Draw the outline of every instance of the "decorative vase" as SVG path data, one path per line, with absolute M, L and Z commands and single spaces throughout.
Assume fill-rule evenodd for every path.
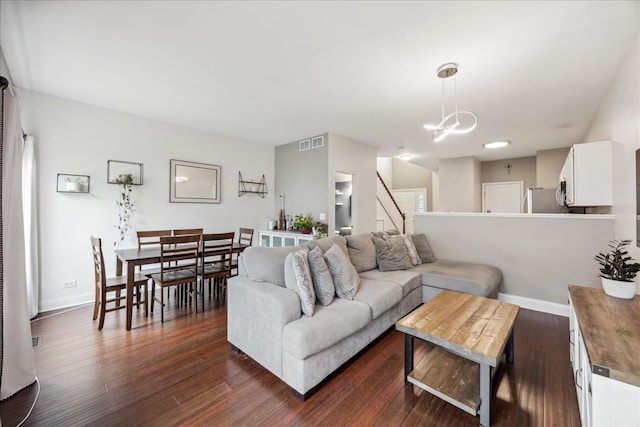
M 607 295 L 623 299 L 631 299 L 634 297 L 636 289 L 636 282 L 629 282 L 613 280 L 602 277 L 602 283 L 604 291 Z
M 301 231 L 302 234 L 311 234 L 311 228 L 302 228 Z

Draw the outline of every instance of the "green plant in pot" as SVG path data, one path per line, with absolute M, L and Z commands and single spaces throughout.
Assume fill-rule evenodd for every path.
M 600 266 L 599 271 L 605 293 L 611 296 L 627 299 L 631 299 L 635 295 L 636 287 L 635 278 L 640 269 L 640 263 L 636 263 L 625 248 L 633 241 L 629 240 L 623 240 L 615 239 L 610 241 L 608 245 L 610 249 L 607 253 L 599 253 L 594 257 Z
M 304 234 L 310 234 L 312 230 L 314 224 L 312 219 L 311 214 L 304 215 L 298 214 L 295 218 L 294 225 L 294 229 L 299 231 Z
M 118 223 L 114 226 L 119 233 L 119 240 L 114 242 L 114 246 L 118 246 L 124 239 L 126 235 L 131 228 L 131 219 L 135 211 L 131 196 L 133 181 L 132 174 L 121 174 L 112 182 L 120 185 L 120 191 L 116 203 L 118 207 Z

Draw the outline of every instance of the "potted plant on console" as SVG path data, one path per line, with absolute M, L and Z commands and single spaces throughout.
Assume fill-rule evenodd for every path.
M 303 234 L 310 234 L 312 230 L 314 224 L 312 219 L 311 214 L 304 215 L 298 214 L 295 218 L 294 225 L 294 229 L 299 231 Z
M 630 299 L 634 297 L 636 289 L 635 277 L 640 270 L 640 263 L 636 263 L 624 247 L 631 243 L 631 240 L 621 240 L 615 239 L 610 241 L 608 245 L 611 249 L 608 253 L 599 253 L 595 256 L 595 260 L 600 264 L 601 268 L 599 269 L 603 287 L 606 294 L 617 298 Z

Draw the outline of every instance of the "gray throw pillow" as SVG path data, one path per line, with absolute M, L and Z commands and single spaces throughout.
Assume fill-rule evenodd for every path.
M 328 306 L 333 301 L 335 294 L 335 288 L 331 274 L 326 263 L 322 249 L 319 247 L 315 247 L 308 253 L 308 260 L 315 292 L 317 300 L 324 306 Z
M 296 292 L 299 296 L 303 313 L 308 316 L 313 316 L 316 298 L 307 257 L 307 249 L 290 253 L 285 260 L 285 283 L 287 288 Z
M 423 263 L 429 263 L 434 261 L 435 257 L 429 245 L 427 238 L 425 234 L 412 234 L 411 237 L 416 248 L 418 255 Z
M 413 266 L 409 257 L 407 246 L 405 244 L 402 236 L 392 236 L 385 240 L 375 237 L 372 238 L 376 248 L 378 268 L 381 271 L 388 271 L 403 270 L 412 268 Z
M 403 234 L 399 236 L 401 236 L 404 242 L 407 247 L 410 260 L 413 266 L 417 265 L 422 264 L 422 261 L 418 254 L 415 246 L 412 239 L 409 235 Z
M 350 260 L 358 273 L 371 270 L 377 268 L 376 255 L 376 250 L 372 240 L 372 235 L 367 233 L 368 234 L 359 234 L 346 236 L 347 246 Z
M 342 249 L 335 243 L 325 252 L 324 257 L 328 267 L 334 283 L 338 297 L 345 299 L 352 300 L 357 292 L 360 279 L 355 269 Z

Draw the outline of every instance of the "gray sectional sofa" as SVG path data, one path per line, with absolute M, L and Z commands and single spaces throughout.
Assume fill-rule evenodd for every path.
M 443 290 L 448 289 L 496 298 L 501 278 L 500 270 L 492 266 L 448 260 L 436 260 L 425 246 L 426 238 L 417 241 L 418 255 L 427 261 L 398 270 L 380 257 L 383 250 L 375 245 L 385 245 L 384 237 L 367 233 L 348 237 L 337 236 L 308 242 L 304 245 L 310 249 L 318 246 L 324 254 L 335 245 L 341 249 L 357 274 L 357 290 L 352 300 L 337 297 L 328 305 L 315 304 L 312 316 L 303 314 L 304 298 L 290 286 L 291 276 L 285 277 L 285 262 L 291 262 L 287 256 L 294 251 L 300 253 L 301 247 L 268 248 L 264 247 L 249 247 L 239 258 L 238 275 L 229 279 L 227 299 L 228 325 L 228 340 L 234 349 L 245 353 L 285 382 L 304 400 L 322 381 L 392 326 L 402 317 Z M 391 260 L 391 264 L 399 262 L 406 264 L 406 258 Z M 393 249 L 387 252 L 394 258 L 400 251 Z M 415 262 L 422 262 L 413 253 Z M 388 239 L 397 243 L 398 239 Z M 393 271 L 382 271 L 389 268 Z

